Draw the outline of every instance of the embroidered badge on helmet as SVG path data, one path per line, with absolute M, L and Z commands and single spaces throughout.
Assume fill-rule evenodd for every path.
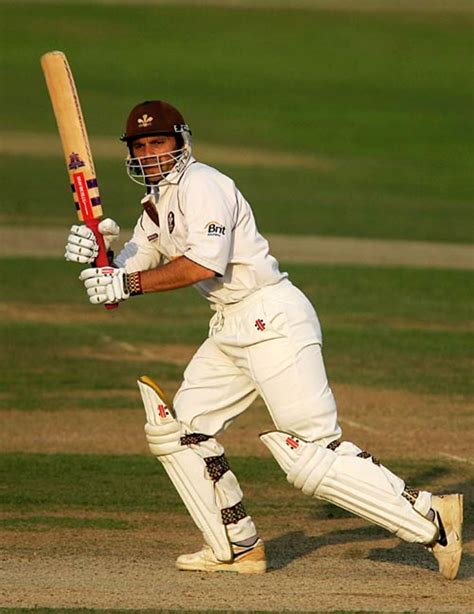
M 147 127 L 151 124 L 154 118 L 153 117 L 148 115 L 149 114 L 144 114 L 142 117 L 137 120 L 138 125 L 143 128 Z

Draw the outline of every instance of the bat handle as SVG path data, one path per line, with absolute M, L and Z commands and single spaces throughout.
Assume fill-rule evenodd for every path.
M 108 266 L 111 264 L 109 261 L 105 245 L 103 236 L 98 229 L 98 227 L 100 220 L 101 219 L 95 218 L 94 219 L 86 220 L 85 223 L 93 232 L 99 249 L 98 254 L 95 261 L 97 267 L 101 267 Z M 112 310 L 118 308 L 118 303 L 113 304 L 105 304 L 105 308 L 108 310 Z

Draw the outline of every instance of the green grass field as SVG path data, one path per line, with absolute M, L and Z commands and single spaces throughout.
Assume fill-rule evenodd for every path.
M 314 155 L 329 163 L 328 170 L 270 168 L 241 168 L 218 165 L 233 176 L 253 204 L 261 227 L 268 232 L 278 232 L 463 242 L 472 240 L 472 109 L 473 74 L 468 60 L 472 52 L 469 21 L 462 12 L 419 14 L 414 3 L 413 12 L 347 12 L 120 5 L 116 7 L 67 3 L 5 3 L 0 6 L 4 26 L 2 40 L 4 89 L 0 103 L 6 134 L 36 135 L 54 132 L 55 125 L 39 64 L 40 54 L 57 47 L 70 55 L 91 136 L 119 137 L 129 109 L 140 100 L 159 97 L 179 105 L 193 130 L 195 141 L 283 152 Z M 67 224 L 70 218 L 69 197 L 59 146 L 56 159 L 29 157 L 27 147 L 15 154 L 15 148 L 5 148 L 2 169 L 5 174 L 2 213 L 4 223 Z M 96 160 L 106 209 L 125 226 L 132 224 L 141 191 L 126 178 L 120 160 Z
M 219 169 L 234 178 L 243 193 L 253 206 L 259 227 L 269 233 L 308 234 L 466 243 L 472 240 L 472 212 L 471 167 L 458 160 L 428 169 L 426 163 L 379 161 L 374 158 L 360 159 L 356 157 L 347 160 L 336 161 L 334 170 L 324 171 L 293 168 L 247 168 L 218 164 Z M 26 155 L 0 156 L 5 175 L 6 194 L 1 216 L 3 223 L 10 225 L 68 226 L 73 215 L 64 163 L 59 152 L 56 157 L 40 158 Z M 133 227 L 140 210 L 141 189 L 126 177 L 123 160 L 98 158 L 97 167 L 106 211 L 125 227 Z M 32 180 L 24 183 L 25 170 Z
M 0 263 L 2 278 L 11 290 L 4 303 L 18 313 L 12 320 L 10 316 L 0 326 L 4 351 L 1 366 L 4 377 L 0 407 L 16 407 L 28 410 L 61 408 L 64 393 L 78 392 L 75 403 L 79 407 L 123 406 L 122 398 L 81 398 L 79 394 L 86 382 L 89 390 L 107 390 L 112 380 L 115 391 L 135 390 L 135 378 L 152 369 L 154 376 L 166 381 L 180 379 L 183 367 L 166 363 L 158 354 L 150 365 L 150 358 L 115 362 L 94 355 L 102 344 L 104 348 L 126 342 L 138 346 L 152 342 L 198 345 L 205 339 L 210 310 L 193 289 L 130 301 L 112 315 L 91 306 L 93 321 L 74 321 L 74 309 L 89 307 L 76 275 L 80 267 L 55 260 L 7 259 Z M 468 397 L 472 392 L 471 364 L 473 341 L 471 318 L 472 276 L 469 272 L 414 269 L 374 269 L 363 267 L 293 265 L 287 268 L 294 282 L 304 290 L 317 307 L 323 324 L 326 364 L 332 381 L 336 382 Z M 56 305 L 70 308 L 70 316 L 57 320 L 43 318 Z M 30 303 L 45 314 L 36 321 L 23 321 L 20 312 L 28 313 Z M 32 275 L 32 284 L 20 285 L 16 282 L 26 274 Z M 74 355 L 75 343 L 78 351 L 82 348 L 96 349 Z M 20 380 L 15 376 L 19 368 L 22 374 Z M 132 406 L 139 407 L 138 397 Z
M 34 512 L 35 516 L 10 516 L 2 521 L 0 526 L 8 529 L 34 530 L 57 524 L 58 528 L 71 526 L 100 527 L 108 523 L 107 528 L 124 530 L 135 527 L 133 522 L 110 520 L 106 515 L 111 512 L 170 512 L 187 513 L 163 469 L 151 456 L 116 456 L 49 454 L 10 454 L 1 459 L 2 481 L 7 488 L 3 509 L 10 511 Z M 232 457 L 231 463 L 239 478 L 246 495 L 246 506 L 254 517 L 284 516 L 288 502 L 283 493 L 287 488 L 285 477 L 272 459 L 257 459 L 245 457 Z M 467 468 L 461 469 L 453 463 L 401 460 L 391 463 L 393 470 L 405 475 L 412 486 L 433 488 L 441 478 L 455 477 L 461 483 L 468 482 L 470 474 Z M 324 502 L 317 502 L 307 497 L 295 496 L 292 505 L 295 515 L 303 514 L 315 520 L 331 517 L 350 517 L 349 513 Z M 105 515 L 91 519 L 81 518 L 81 512 L 94 511 Z M 72 511 L 73 517 L 47 516 L 53 512 L 60 512 L 65 510 Z M 384 534 L 381 529 L 371 525 L 366 530 L 376 535 Z M 472 511 L 473 504 L 469 501 L 466 513 Z M 260 485 L 264 483 L 268 486 L 263 492 Z
M 464 243 L 472 242 L 473 115 L 472 25 L 467 14 L 449 10 L 422 12 L 415 1 L 410 10 L 305 10 L 80 3 L 1 1 L 3 89 L 0 104 L 5 142 L 0 151 L 2 182 L 0 225 L 66 227 L 75 220 L 60 148 L 39 154 L 25 146 L 15 148 L 15 135 L 36 141 L 56 131 L 39 63 L 40 54 L 58 48 L 67 52 L 75 73 L 89 130 L 93 137 L 119 137 L 129 108 L 142 99 L 159 97 L 179 105 L 192 128 L 196 143 L 266 151 L 269 163 L 263 167 L 223 160 L 217 166 L 233 177 L 253 205 L 261 232 Z M 472 455 L 464 452 L 472 419 L 473 277 L 469 271 L 282 263 L 293 281 L 306 292 L 318 310 L 324 331 L 326 364 L 331 382 L 345 391 L 364 387 L 371 399 L 356 420 L 377 427 L 389 424 L 386 436 L 365 434 L 381 447 L 404 427 L 397 418 L 412 407 L 417 431 L 387 459 L 414 487 L 466 492 L 466 541 L 473 540 Z M 206 337 L 209 308 L 193 289 L 130 300 L 112 314 L 88 304 L 77 276 L 80 268 L 57 259 L 10 257 L 0 260 L 0 273 L 4 290 L 0 304 L 0 411 L 7 420 L 22 419 L 33 432 L 47 416 L 53 429 L 74 411 L 79 421 L 89 412 L 143 413 L 134 380 L 144 372 L 176 388 L 185 364 L 151 351 L 162 345 L 196 347 Z M 24 537 L 71 531 L 76 537 L 109 530 L 118 535 L 139 532 L 144 522 L 172 527 L 171 514 L 181 518 L 186 512 L 158 463 L 149 455 L 96 452 L 68 453 L 67 439 L 59 452 L 32 451 L 25 446 L 12 450 L 4 438 L 5 451 L 0 452 L 2 535 Z M 349 520 L 347 512 L 295 495 L 272 459 L 243 454 L 237 449 L 230 462 L 241 480 L 249 510 L 265 523 L 286 523 L 288 510 L 306 521 Z M 141 192 L 126 177 L 122 162 L 114 153 L 97 156 L 97 168 L 107 213 L 129 228 L 137 217 Z M 320 169 L 272 164 L 272 153 L 312 156 L 322 161 Z M 153 610 L 62 608 L 36 607 L 36 613 L 144 612 Z M 446 427 L 446 438 L 431 456 L 418 453 L 439 435 L 440 425 Z M 381 539 L 382 530 L 364 526 L 361 540 Z M 394 405 L 386 410 L 378 405 L 377 394 L 393 394 Z M 473 576 L 473 555 L 467 555 L 461 583 Z M 0 613 L 27 613 L 31 609 L 7 607 L 0 601 Z M 423 577 L 414 575 L 417 588 L 423 589 Z M 365 557 L 356 551 L 349 555 L 363 563 Z M 99 436 L 92 421 L 91 434 Z

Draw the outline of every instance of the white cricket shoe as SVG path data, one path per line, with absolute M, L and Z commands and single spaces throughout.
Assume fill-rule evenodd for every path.
M 450 580 L 455 579 L 460 565 L 462 553 L 462 534 L 463 512 L 463 494 L 446 495 L 432 496 L 432 504 L 431 506 L 435 513 L 435 522 L 439 530 L 439 535 L 437 541 L 429 547 L 438 562 L 440 573 L 446 578 Z
M 233 545 L 234 559 L 229 562 L 223 562 L 218 560 L 209 546 L 205 545 L 200 551 L 190 554 L 185 554 L 178 557 L 176 561 L 176 565 L 178 569 L 183 570 L 213 572 L 231 572 L 249 574 L 261 574 L 265 572 L 267 566 L 263 540 L 259 539 L 252 547 L 241 547 Z

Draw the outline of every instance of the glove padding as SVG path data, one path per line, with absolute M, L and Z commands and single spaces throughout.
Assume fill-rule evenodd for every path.
M 65 259 L 69 261 L 78 262 L 84 264 L 90 264 L 94 262 L 99 250 L 93 231 L 85 225 L 72 225 L 70 231 L 65 248 Z M 99 232 L 103 235 L 105 246 L 108 252 L 113 241 L 119 238 L 120 228 L 116 222 L 110 218 L 106 218 L 99 223 L 98 228 Z
M 116 268 L 108 266 L 107 267 L 93 268 L 83 270 L 78 278 L 84 283 L 90 302 L 94 304 L 113 304 L 118 303 L 131 297 L 127 285 L 127 274 L 124 268 Z

